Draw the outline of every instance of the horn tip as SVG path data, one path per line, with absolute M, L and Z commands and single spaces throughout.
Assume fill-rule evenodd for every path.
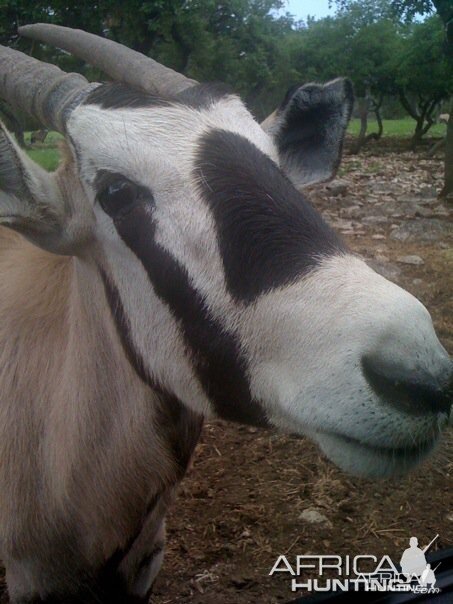
M 39 23 L 32 23 L 34 24 L 30 24 L 19 26 L 17 32 L 18 30 L 19 35 L 26 36 L 34 30 L 43 26 L 46 26 L 51 24 Z
M 17 30 L 20 36 L 21 35 L 26 35 L 27 33 L 33 25 L 22 25 L 24 26 L 19 26 Z

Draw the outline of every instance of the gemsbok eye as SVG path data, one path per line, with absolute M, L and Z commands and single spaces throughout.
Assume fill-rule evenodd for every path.
M 129 212 L 135 204 L 139 196 L 139 187 L 134 183 L 126 179 L 119 179 L 112 182 L 102 191 L 97 196 L 99 202 L 102 208 L 107 214 L 113 218 L 116 218 Z

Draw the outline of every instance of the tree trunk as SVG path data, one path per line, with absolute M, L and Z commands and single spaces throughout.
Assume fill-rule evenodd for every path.
M 24 137 L 24 132 L 20 126 L 19 127 L 19 128 L 15 130 L 14 129 L 14 134 L 18 143 L 20 147 L 24 148 L 26 147 L 26 143 Z
M 359 97 L 357 100 L 358 111 L 361 125 L 359 134 L 351 150 L 351 154 L 358 154 L 365 142 L 368 123 L 368 115 L 370 100 L 368 92 L 365 97 Z
M 447 130 L 445 142 L 445 148 L 444 185 L 439 195 L 441 197 L 453 199 L 453 98 L 450 105 L 450 116 L 447 125 Z M 438 14 L 444 23 L 446 43 L 445 50 L 446 56 L 449 61 L 450 67 L 453 67 L 453 8 L 450 0 L 432 0 Z
M 420 98 L 418 105 L 418 110 L 416 114 L 411 116 L 416 120 L 416 128 L 410 144 L 410 150 L 415 151 L 423 136 L 427 133 L 434 123 L 433 115 L 436 107 L 440 101 L 440 98 L 436 97 L 425 101 Z
M 382 117 L 380 112 L 382 103 L 382 99 L 381 102 L 376 106 L 375 110 L 375 114 L 378 126 L 378 131 L 376 137 L 377 140 L 381 138 L 383 133 L 383 124 Z
M 410 145 L 410 149 L 411 151 L 415 151 L 420 142 L 423 135 L 423 122 L 424 120 L 423 115 L 416 120 L 416 127 L 414 133 L 411 138 Z
M 450 107 L 450 116 L 447 125 L 447 130 L 445 146 L 444 186 L 439 195 L 441 197 L 453 199 L 453 100 Z
M 382 137 L 383 131 L 383 126 L 382 117 L 380 112 L 383 100 L 383 95 L 377 100 L 373 100 L 373 105 L 372 110 L 375 115 L 378 126 L 378 132 L 373 132 L 366 136 L 364 143 L 366 143 L 371 140 L 378 140 Z
M 427 153 L 427 157 L 432 157 L 436 154 L 438 150 L 443 148 L 445 145 L 446 140 L 445 137 L 439 140 L 431 146 Z

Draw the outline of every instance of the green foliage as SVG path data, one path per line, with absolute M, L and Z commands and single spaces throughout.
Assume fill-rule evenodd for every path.
M 443 4 L 443 0 L 338 0 L 336 16 L 297 24 L 291 16 L 280 14 L 286 3 L 282 0 L 112 0 L 69 2 L 65 0 L 0 0 L 0 38 L 2 42 L 32 53 L 36 57 L 59 64 L 65 70 L 81 71 L 90 79 L 103 79 L 103 75 L 71 56 L 56 49 L 18 38 L 16 25 L 40 21 L 81 28 L 116 40 L 200 81 L 224 81 L 240 94 L 260 119 L 278 105 L 289 86 L 312 80 L 324 81 L 342 75 L 352 78 L 358 96 L 371 95 L 376 98 L 386 94 L 395 95 L 401 87 L 410 94 L 430 90 L 440 94 L 448 79 L 442 54 L 442 30 L 430 20 L 425 24 L 404 25 L 404 19 L 409 19 L 417 11 L 429 12 Z M 397 12 L 400 20 L 393 18 Z
M 406 138 L 410 139 L 413 135 L 414 127 L 414 123 L 412 119 L 408 117 L 400 119 L 393 119 L 383 120 L 383 126 L 386 137 Z M 430 130 L 430 136 L 435 137 L 441 137 L 445 135 L 446 129 L 446 124 L 435 124 Z M 348 133 L 355 136 L 358 135 L 360 128 L 360 120 L 356 119 L 352 119 L 348 128 Z M 377 124 L 375 120 L 369 120 L 369 129 L 372 133 L 377 131 Z
M 54 171 L 57 167 L 59 162 L 59 154 L 57 148 L 44 148 L 40 149 L 31 149 L 27 151 L 30 157 L 37 163 L 46 170 L 50 171 Z
M 400 53 L 402 41 L 397 25 L 385 16 L 385 3 L 379 3 L 379 11 L 373 12 L 370 6 L 371 2 L 367 3 L 365 12 L 361 12 L 359 3 L 353 1 L 351 11 L 345 8 L 338 12 L 336 16 L 309 22 L 306 28 L 301 29 L 288 38 L 290 61 L 296 68 L 300 80 L 320 79 L 324 80 L 341 75 L 350 76 L 355 86 L 356 94 L 363 96 L 367 88 L 376 93 L 393 92 L 394 68 L 394 58 Z
M 412 22 L 416 15 L 424 15 L 436 12 L 443 24 L 446 41 L 445 51 L 449 60 L 453 63 L 453 4 L 452 0 L 392 0 L 391 3 L 392 10 L 397 17 L 405 19 L 406 22 Z
M 438 16 L 434 15 L 423 22 L 412 24 L 410 31 L 403 41 L 401 51 L 396 61 L 395 73 L 399 86 L 406 91 L 415 95 L 423 95 L 441 99 L 446 98 L 453 93 L 453 73 L 444 52 L 444 37 L 442 23 Z
M 58 143 L 63 139 L 62 135 L 56 132 L 49 132 L 45 140 L 45 143 L 37 145 L 32 148 L 28 147 L 26 150 L 28 154 L 31 158 L 45 169 L 49 171 L 54 171 L 59 164 L 60 156 L 58 149 Z M 27 145 L 30 145 L 31 132 L 27 132 L 24 137 Z

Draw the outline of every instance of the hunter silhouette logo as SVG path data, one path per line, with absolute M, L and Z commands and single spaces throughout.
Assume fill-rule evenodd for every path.
M 439 535 L 437 534 L 427 546 L 423 550 L 418 547 L 418 541 L 417 537 L 411 537 L 409 543 L 410 547 L 403 552 L 400 563 L 402 573 L 403 573 L 408 581 L 415 577 L 420 580 L 420 583 L 424 586 L 434 587 L 436 581 L 434 572 L 431 568 L 431 565 L 427 563 L 425 555 Z
M 412 536 L 409 540 L 409 546 L 403 553 L 400 561 L 401 571 L 386 554 L 380 559 L 373 555 L 363 554 L 355 556 L 325 555 L 297 555 L 292 564 L 285 555 L 279 556 L 269 574 L 280 572 L 286 572 L 292 576 L 291 589 L 294 592 L 301 590 L 312 591 L 377 591 L 431 593 L 439 593 L 440 589 L 435 587 L 436 581 L 435 572 L 439 565 L 432 569 L 425 555 L 439 536 L 438 533 L 425 548 L 420 549 L 417 537 Z M 303 577 L 307 573 L 318 575 L 318 578 Z M 338 576 L 331 579 L 332 572 Z

